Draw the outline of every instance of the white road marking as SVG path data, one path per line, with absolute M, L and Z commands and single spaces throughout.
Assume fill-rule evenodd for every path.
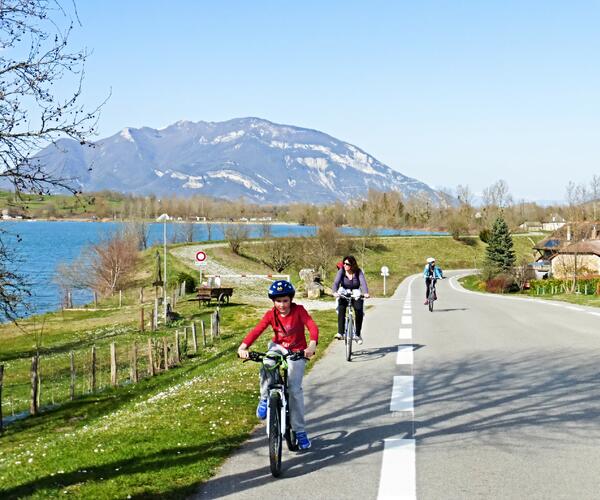
M 579 307 L 573 306 L 565 306 L 566 309 L 568 309 L 576 311 L 584 311 L 584 309 Z
M 397 356 L 396 360 L 396 364 L 413 365 L 413 345 L 399 345 L 398 348 Z
M 412 324 L 412 317 L 410 316 L 402 316 L 401 321 L 402 324 Z
M 390 405 L 390 411 L 395 411 L 399 412 L 402 411 L 411 412 L 414 410 L 413 403 L 413 376 L 393 376 L 393 382 L 392 393 Z
M 384 447 L 378 495 L 377 500 L 390 500 L 395 499 L 412 500 L 416 500 L 416 476 L 415 455 L 416 445 L 414 439 L 390 438 L 384 440 Z
M 410 328 L 400 328 L 399 331 L 399 339 L 401 340 L 408 339 L 412 339 L 412 329 Z

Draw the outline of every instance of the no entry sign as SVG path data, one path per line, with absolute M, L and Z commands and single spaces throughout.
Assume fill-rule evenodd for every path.
M 207 263 L 207 256 L 205 252 L 203 251 L 198 251 L 196 254 L 195 258 L 196 260 L 195 264 L 199 266 L 205 266 Z

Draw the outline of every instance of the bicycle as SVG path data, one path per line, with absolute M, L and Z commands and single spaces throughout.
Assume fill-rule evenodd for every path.
M 428 298 L 428 307 L 430 312 L 433 312 L 434 305 L 434 301 L 437 300 L 436 285 L 438 278 L 433 277 L 431 282 L 430 284 Z M 444 280 L 444 277 L 439 278 Z
M 282 453 L 282 443 L 284 438 L 290 451 L 298 451 L 299 447 L 295 433 L 291 428 L 290 410 L 288 403 L 288 395 L 287 360 L 298 360 L 304 358 L 304 351 L 282 353 L 273 351 L 265 353 L 250 350 L 249 357 L 244 362 L 248 360 L 265 364 L 275 375 L 274 380 L 269 386 L 269 393 L 267 405 L 267 433 L 269 444 L 270 470 L 274 477 L 279 477 L 281 473 Z M 265 358 L 269 360 L 269 365 L 264 363 Z
M 355 338 L 356 327 L 355 322 L 355 313 L 352 304 L 353 300 L 364 299 L 364 295 L 358 290 L 346 290 L 340 289 L 339 294 L 340 299 L 344 298 L 347 302 L 344 335 L 345 347 L 345 356 L 347 361 L 350 362 L 352 355 L 352 342 Z
M 436 286 L 437 278 L 432 278 L 430 284 L 428 298 L 428 307 L 430 312 L 432 312 L 434 307 L 434 302 L 437 298 L 436 293 Z

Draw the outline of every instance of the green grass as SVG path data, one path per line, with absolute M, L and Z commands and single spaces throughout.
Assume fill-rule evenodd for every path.
M 21 497 L 42 498 L 61 496 L 65 492 L 78 497 L 123 498 L 128 495 L 145 497 L 182 498 L 192 493 L 201 481 L 208 479 L 227 456 L 244 441 L 257 422 L 254 413 L 258 391 L 256 364 L 237 361 L 235 352 L 245 332 L 256 323 L 263 311 L 249 306 L 230 306 L 222 309 L 224 330 L 220 340 L 180 367 L 134 385 L 130 384 L 81 397 L 50 412 L 10 425 L 1 439 L 0 462 L 0 496 L 7 498 Z M 313 315 L 321 328 L 320 356 L 335 332 L 335 315 L 333 311 L 318 312 Z M 256 348 L 266 347 L 267 335 L 263 335 Z
M 545 300 L 557 300 L 579 305 L 596 307 L 600 307 L 600 296 L 596 295 L 573 294 L 569 293 L 545 294 L 536 294 L 534 289 L 527 291 L 512 293 L 511 295 L 527 297 L 532 297 Z M 483 282 L 480 275 L 472 275 L 461 278 L 459 281 L 468 290 L 487 293 Z

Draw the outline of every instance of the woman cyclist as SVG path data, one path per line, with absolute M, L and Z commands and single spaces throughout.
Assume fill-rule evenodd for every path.
M 429 257 L 427 259 L 423 274 L 425 278 L 426 290 L 425 300 L 424 304 L 427 305 L 429 301 L 428 299 L 429 295 L 430 287 L 434 279 L 443 279 L 443 273 L 441 268 L 436 265 L 435 258 Z
M 271 285 L 268 291 L 269 298 L 273 301 L 274 307 L 265 313 L 262 319 L 246 336 L 238 349 L 238 356 L 246 360 L 249 356 L 248 348 L 270 325 L 274 333 L 272 340 L 269 344 L 269 350 L 283 352 L 304 350 L 305 359 L 292 360 L 288 359 L 288 385 L 292 429 L 296 434 L 301 451 L 310 448 L 311 444 L 305 429 L 303 389 L 302 384 L 306 360 L 311 358 L 315 353 L 318 340 L 318 327 L 304 307 L 292 302 L 295 295 L 295 290 L 292 284 L 284 280 L 277 280 Z M 268 387 L 271 382 L 271 373 L 262 365 L 260 371 L 260 399 L 256 413 L 258 418 L 265 419 L 267 414 Z M 307 346 L 305 332 L 305 327 L 309 332 L 310 341 Z
M 348 255 L 342 260 L 343 264 L 343 268 L 339 270 L 334 280 L 332 291 L 335 298 L 339 297 L 339 288 L 350 290 L 360 289 L 365 298 L 369 298 L 369 292 L 364 273 L 358 266 L 354 256 Z M 356 328 L 357 344 L 363 344 L 361 333 L 364 314 L 363 309 L 364 302 L 363 299 L 352 299 L 352 304 L 356 314 Z M 347 301 L 343 300 L 338 300 L 338 332 L 334 338 L 341 339 L 343 335 L 345 324 L 345 318 L 347 305 Z

